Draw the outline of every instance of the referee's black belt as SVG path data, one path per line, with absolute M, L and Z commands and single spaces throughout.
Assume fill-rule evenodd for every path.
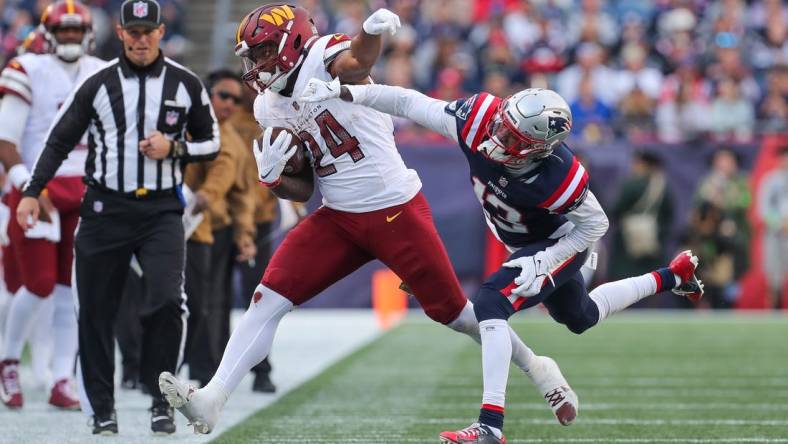
M 174 188 L 159 190 L 153 190 L 145 188 L 139 188 L 130 192 L 121 192 L 114 190 L 102 185 L 94 179 L 85 177 L 84 181 L 87 186 L 101 193 L 109 194 L 133 200 L 150 200 L 163 198 L 177 196 Z

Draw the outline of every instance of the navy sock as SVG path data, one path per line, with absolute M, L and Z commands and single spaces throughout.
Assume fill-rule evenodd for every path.
M 668 268 L 661 268 L 651 273 L 654 277 L 657 283 L 657 289 L 656 293 L 673 289 L 676 285 L 676 280 L 673 272 Z
M 503 430 L 504 413 L 504 409 L 505 408 L 489 404 L 483 404 L 480 410 L 479 421 L 482 424 L 502 430 Z

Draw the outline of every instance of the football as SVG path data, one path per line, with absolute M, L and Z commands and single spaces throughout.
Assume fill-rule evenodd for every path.
M 302 171 L 307 166 L 309 161 L 306 151 L 306 146 L 294 131 L 288 128 L 280 127 L 274 127 L 272 133 L 272 138 L 274 141 L 281 131 L 286 131 L 292 135 L 291 146 L 297 145 L 298 146 L 295 153 L 288 161 L 283 171 L 283 174 L 288 175 L 294 175 Z M 260 140 L 258 142 L 260 147 L 264 146 L 263 145 L 262 135 Z

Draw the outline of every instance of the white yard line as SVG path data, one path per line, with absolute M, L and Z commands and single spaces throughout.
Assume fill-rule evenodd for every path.
M 273 368 L 272 379 L 279 390 L 273 395 L 255 394 L 251 392 L 252 376 L 248 376 L 227 403 L 217 429 L 210 435 L 194 435 L 182 416 L 176 412 L 178 430 L 174 437 L 160 438 L 152 436 L 149 426 L 149 414 L 150 398 L 136 391 L 116 390 L 116 407 L 118 414 L 120 435 L 110 439 L 92 436 L 86 416 L 77 412 L 60 412 L 51 410 L 46 403 L 48 393 L 32 387 L 32 374 L 29 368 L 23 367 L 21 375 L 25 397 L 25 407 L 20 411 L 10 411 L 4 408 L 0 409 L 0 444 L 61 444 L 86 443 L 139 444 L 165 440 L 176 440 L 180 443 L 204 443 L 261 409 L 271 404 L 285 394 L 317 375 L 329 366 L 376 338 L 380 333 L 372 312 L 368 310 L 298 310 L 285 316 L 278 329 L 271 356 Z

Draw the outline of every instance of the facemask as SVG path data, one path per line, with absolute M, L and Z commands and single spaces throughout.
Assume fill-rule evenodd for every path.
M 74 62 L 82 56 L 85 52 L 82 44 L 74 43 L 67 44 L 58 44 L 56 47 L 55 53 L 58 57 L 64 61 L 69 63 Z

